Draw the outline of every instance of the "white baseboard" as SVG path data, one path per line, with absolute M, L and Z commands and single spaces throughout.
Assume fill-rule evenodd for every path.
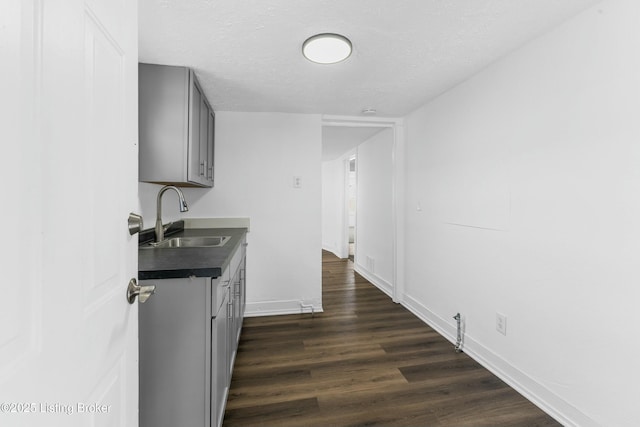
M 393 298 L 393 288 L 392 284 L 375 274 L 369 271 L 361 265 L 354 263 L 354 271 L 355 271 L 377 287 L 390 297 Z
M 462 351 L 498 377 L 564 426 L 596 427 L 599 425 L 591 418 L 535 380 L 469 336 L 464 336 Z M 456 340 L 456 327 L 445 320 L 408 295 L 404 295 L 403 305 L 419 318 L 453 344 Z
M 348 254 L 345 254 L 337 248 L 331 245 L 323 244 L 322 249 L 332 253 L 333 254 L 337 257 L 343 259 L 344 259 L 348 258 Z
M 330 252 L 338 257 L 340 256 L 337 254 L 337 250 L 334 246 L 325 244 L 323 244 L 322 247 L 323 250 Z
M 249 302 L 246 303 L 245 313 L 245 317 L 258 317 L 265 316 L 280 315 L 312 313 L 310 305 L 313 305 L 313 312 L 316 313 L 323 312 L 322 304 L 312 303 L 304 301 L 304 307 L 299 300 L 285 300 L 283 301 Z

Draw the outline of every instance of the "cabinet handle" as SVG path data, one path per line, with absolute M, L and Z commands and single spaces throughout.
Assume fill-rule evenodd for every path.
M 208 178 L 211 180 L 213 180 L 213 168 L 211 165 L 208 169 Z
M 199 175 L 204 176 L 206 168 L 206 161 L 202 161 L 201 163 L 200 161 L 200 170 Z

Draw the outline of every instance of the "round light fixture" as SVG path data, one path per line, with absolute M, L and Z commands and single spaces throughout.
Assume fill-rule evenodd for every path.
M 316 63 L 325 64 L 331 64 L 340 62 L 348 58 L 352 51 L 352 44 L 347 38 L 341 35 L 328 33 L 314 35 L 304 42 L 302 47 L 303 55 L 309 60 Z

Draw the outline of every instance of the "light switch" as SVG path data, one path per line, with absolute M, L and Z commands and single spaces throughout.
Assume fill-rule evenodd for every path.
M 301 188 L 302 186 L 302 180 L 300 176 L 294 176 L 293 179 L 293 187 L 296 188 Z

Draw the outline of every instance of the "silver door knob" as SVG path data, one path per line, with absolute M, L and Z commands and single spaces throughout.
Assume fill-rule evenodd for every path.
M 127 290 L 127 301 L 131 304 L 133 304 L 137 295 L 140 304 L 146 302 L 149 297 L 155 293 L 155 285 L 148 285 L 142 286 L 138 285 L 136 279 L 132 278 L 129 282 Z
M 130 235 L 133 235 L 139 232 L 143 229 L 143 217 L 140 215 L 134 213 L 130 213 L 128 219 L 128 228 Z

